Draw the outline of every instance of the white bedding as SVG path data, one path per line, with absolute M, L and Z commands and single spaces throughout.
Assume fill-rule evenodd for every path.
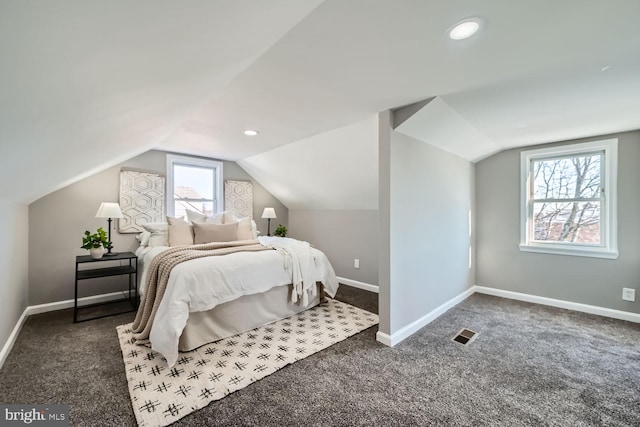
M 166 359 L 169 366 L 173 366 L 178 358 L 178 342 L 186 323 L 190 312 L 207 311 L 218 305 L 243 296 L 264 292 L 274 287 L 291 284 L 296 276 L 302 274 L 296 265 L 296 260 L 300 255 L 292 255 L 293 251 L 278 247 L 277 239 L 261 237 L 261 242 L 267 246 L 275 246 L 279 249 L 255 252 L 240 252 L 227 255 L 201 258 L 188 261 L 177 265 L 171 272 L 165 293 L 154 319 L 150 334 L 152 348 L 162 354 Z M 338 285 L 334 270 L 324 253 L 310 247 L 310 253 L 314 262 L 304 274 L 313 276 L 313 281 L 323 283 L 326 293 L 333 297 L 337 291 Z M 141 262 L 142 269 L 140 291 L 143 295 L 147 272 L 153 257 L 169 247 L 141 247 L 136 252 Z M 292 247 L 292 239 L 283 239 L 288 244 L 280 246 Z M 304 291 L 312 291 L 313 286 Z

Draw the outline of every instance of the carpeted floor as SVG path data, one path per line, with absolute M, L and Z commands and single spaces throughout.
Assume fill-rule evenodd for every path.
M 175 426 L 229 425 L 292 426 L 303 425 L 336 426 L 481 425 L 640 426 L 640 325 L 590 315 L 475 294 L 391 350 L 375 341 L 376 326 L 281 370 L 177 422 Z M 39 315 L 29 318 L 0 374 L 0 403 L 62 403 L 71 405 L 72 425 L 135 425 L 115 329 L 116 325 L 132 321 L 133 313 L 72 325 L 69 310 Z M 377 313 L 377 295 L 342 285 L 337 299 Z M 479 336 L 467 348 L 450 340 L 463 326 L 479 332 Z

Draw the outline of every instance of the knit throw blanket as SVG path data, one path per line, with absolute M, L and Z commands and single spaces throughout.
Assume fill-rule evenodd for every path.
M 137 342 L 141 344 L 148 342 L 149 336 L 154 318 L 164 295 L 171 271 L 177 264 L 202 257 L 218 256 L 245 251 L 262 251 L 271 249 L 262 245 L 256 240 L 244 240 L 246 241 L 221 242 L 184 246 L 176 246 L 160 253 L 153 259 L 147 275 L 145 287 L 145 294 L 141 302 L 135 319 L 132 325 L 134 336 Z

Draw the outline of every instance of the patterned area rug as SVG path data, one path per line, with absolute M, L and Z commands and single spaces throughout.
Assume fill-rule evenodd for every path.
M 163 357 L 151 349 L 135 344 L 129 324 L 117 327 L 132 403 L 138 425 L 147 427 L 168 425 L 177 420 L 265 377 L 288 365 L 326 348 L 378 323 L 377 315 L 330 298 L 327 303 L 290 317 L 201 347 L 193 351 L 181 353 L 175 366 L 169 369 Z

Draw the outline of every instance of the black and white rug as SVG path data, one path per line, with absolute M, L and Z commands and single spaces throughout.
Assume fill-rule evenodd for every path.
M 118 326 L 117 330 L 124 361 L 129 390 L 135 415 L 139 426 L 165 426 L 177 420 L 265 377 L 288 365 L 341 341 L 378 323 L 377 315 L 330 298 L 327 303 L 290 317 L 217 342 L 205 345 L 193 351 L 181 353 L 177 363 L 170 369 L 161 355 L 150 349 L 135 344 L 129 324 Z

